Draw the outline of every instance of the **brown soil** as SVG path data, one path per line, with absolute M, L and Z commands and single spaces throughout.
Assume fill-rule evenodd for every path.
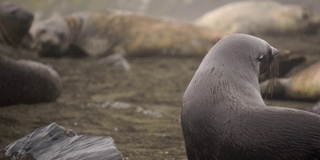
M 69 58 L 53 59 L 40 59 L 33 55 L 23 55 L 23 57 L 51 65 L 60 74 L 63 84 L 63 92 L 57 102 L 29 105 L 19 105 L 4 107 L 0 108 L 0 148 L 3 148 L 10 143 L 42 126 L 55 122 L 67 128 L 75 130 L 78 134 L 106 136 L 111 136 L 115 139 L 118 149 L 122 152 L 124 156 L 130 159 L 186 159 L 182 134 L 179 119 L 183 93 L 194 73 L 201 61 L 202 57 L 157 57 L 135 58 L 127 59 L 131 65 L 131 71 L 127 72 L 118 72 L 104 66 L 96 64 L 97 59 L 93 58 L 83 58 L 73 59 Z M 320 40 L 317 36 L 305 36 L 298 35 L 294 36 L 263 36 L 272 45 L 278 48 L 290 49 L 294 53 L 309 54 L 317 57 L 320 52 L 319 44 Z M 290 107 L 301 108 L 312 105 L 312 103 L 286 101 L 267 101 L 268 104 L 273 104 Z M 134 105 L 127 109 L 104 108 L 103 105 L 107 102 L 123 102 Z M 162 115 L 154 116 L 137 111 L 139 107 L 143 107 L 144 111 L 150 110 Z

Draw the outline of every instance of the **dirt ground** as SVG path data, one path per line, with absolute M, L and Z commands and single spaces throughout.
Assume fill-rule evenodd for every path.
M 98 59 L 92 58 L 62 58 L 58 59 L 40 58 L 32 54 L 18 55 L 14 54 L 10 56 L 18 59 L 25 58 L 51 65 L 61 76 L 63 87 L 62 93 L 57 102 L 28 105 L 17 105 L 0 108 L 0 149 L 40 127 L 48 125 L 53 122 L 75 131 L 79 134 L 103 136 L 110 136 L 114 138 L 118 148 L 124 156 L 131 160 L 185 160 L 186 156 L 179 118 L 183 94 L 187 86 L 203 57 L 158 57 L 128 58 L 131 68 L 130 72 L 119 72 L 97 63 Z M 290 50 L 294 54 L 305 54 L 313 61 L 320 60 L 320 35 L 258 35 L 277 48 Z M 282 101 L 266 100 L 266 104 L 303 109 L 312 105 L 312 102 Z M 105 107 L 108 102 L 123 102 L 131 105 L 125 109 L 113 107 Z
M 57 102 L 29 105 L 19 105 L 4 107 L 0 108 L 0 148 L 3 148 L 10 143 L 42 126 L 55 122 L 67 128 L 73 129 L 79 134 L 89 135 L 110 136 L 114 138 L 118 148 L 124 156 L 130 159 L 186 159 L 182 134 L 180 126 L 179 117 L 183 93 L 202 59 L 202 57 L 160 57 L 130 58 L 128 60 L 131 65 L 131 71 L 127 72 L 118 72 L 97 64 L 98 59 L 92 58 L 83 58 L 73 59 L 69 58 L 53 59 L 40 59 L 33 55 L 23 55 L 23 57 L 51 65 L 60 74 L 63 84 L 63 90 L 61 95 Z M 307 36 L 297 35 L 295 36 L 263 36 L 267 41 L 278 48 L 288 48 L 294 53 L 300 53 L 313 55 L 320 52 L 319 44 L 320 40 L 319 36 Z M 267 104 L 278 105 L 287 107 L 304 108 L 313 104 L 306 102 L 280 101 L 267 101 Z M 106 102 L 124 102 L 130 104 L 131 107 L 124 109 L 105 107 Z

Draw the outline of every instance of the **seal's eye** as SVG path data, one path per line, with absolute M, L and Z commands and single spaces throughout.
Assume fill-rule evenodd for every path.
M 309 14 L 307 13 L 303 13 L 302 15 L 302 19 L 306 20 L 309 19 Z
M 15 16 L 17 13 L 17 8 L 14 8 L 14 9 L 10 11 L 10 15 L 13 16 Z
M 58 32 L 57 35 L 60 40 L 64 40 L 65 38 L 65 34 L 60 32 Z
M 265 55 L 261 55 L 258 57 L 258 61 L 261 62 L 263 60 L 264 56 Z
M 43 28 L 41 29 L 35 34 L 39 35 L 37 36 L 42 35 L 46 33 L 46 29 Z

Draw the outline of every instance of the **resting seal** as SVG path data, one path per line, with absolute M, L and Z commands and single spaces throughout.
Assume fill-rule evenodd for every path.
M 21 43 L 25 37 L 31 38 L 29 34 L 28 36 L 28 32 L 31 26 L 34 17 L 33 14 L 28 11 L 22 7 L 18 5 L 14 4 L 10 2 L 5 2 L 0 4 L 0 44 L 14 47 L 18 47 Z
M 260 84 L 260 88 L 263 96 L 267 96 L 271 98 L 292 99 L 298 100 L 315 101 L 319 101 L 320 99 L 320 62 L 316 63 L 288 78 L 279 78 L 265 81 Z
M 52 69 L 42 64 L 35 62 L 23 60 L 16 61 L 1 55 L 0 56 L 0 98 L 0 106 L 10 105 L 24 103 L 34 103 L 55 101 L 60 94 L 61 90 L 61 83 L 59 75 Z
M 194 21 L 196 25 L 208 27 L 220 33 L 228 34 L 233 33 L 246 33 L 250 34 L 267 33 L 277 33 L 300 32 L 304 32 L 313 33 L 319 29 L 320 23 L 320 17 L 315 15 L 311 12 L 297 5 L 284 5 L 274 1 L 242 1 L 240 2 L 236 2 L 225 5 L 218 8 L 205 14 L 199 18 Z
M 258 79 L 258 75 L 268 69 L 273 57 L 277 54 L 277 50 L 272 47 L 262 39 L 252 36 L 241 34 L 233 34 L 222 39 L 213 47 L 205 57 L 199 67 L 184 94 L 181 118 L 182 131 L 184 136 L 188 160 L 237 160 L 260 159 L 285 159 L 296 160 L 320 158 L 320 116 L 310 112 L 280 107 L 266 106 L 260 94 Z
M 115 53 L 119 53 L 128 56 L 138 56 L 164 54 L 175 55 L 205 55 L 214 43 L 221 38 L 209 29 L 194 26 L 186 23 L 175 21 L 168 21 L 135 13 L 120 11 L 110 10 L 108 11 L 76 13 L 63 17 L 59 16 L 55 16 L 49 19 L 39 23 L 32 28 L 32 34 L 36 42 L 36 49 L 40 56 L 47 56 L 55 57 L 64 56 L 70 54 L 74 54 L 79 55 L 79 53 L 92 56 L 105 56 Z

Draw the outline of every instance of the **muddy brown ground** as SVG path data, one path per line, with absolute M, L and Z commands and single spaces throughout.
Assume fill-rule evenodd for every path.
M 131 65 L 131 71 L 127 72 L 118 72 L 105 66 L 97 64 L 98 59 L 92 58 L 62 58 L 60 59 L 38 58 L 32 54 L 28 55 L 25 54 L 17 57 L 32 59 L 52 66 L 60 74 L 63 84 L 63 90 L 61 95 L 57 102 L 29 105 L 17 105 L 0 108 L 0 148 L 3 148 L 10 143 L 42 126 L 55 122 L 67 128 L 73 129 L 79 134 L 105 136 L 111 136 L 115 139 L 118 148 L 124 156 L 130 159 L 186 159 L 182 134 L 180 126 L 179 117 L 182 101 L 182 95 L 203 57 L 159 57 L 129 58 L 128 60 Z M 320 49 L 319 45 L 320 41 L 319 35 L 296 35 L 292 36 L 260 36 L 267 40 L 270 44 L 278 48 L 290 49 L 293 53 L 308 54 L 318 58 L 320 53 Z M 284 101 L 267 101 L 268 104 L 272 104 L 303 109 L 314 103 L 308 102 Z M 103 105 L 107 102 L 123 102 L 134 105 L 127 109 L 104 108 Z M 163 115 L 154 116 L 137 111 L 138 107 Z
M 56 102 L 28 105 L 17 105 L 0 108 L 0 150 L 10 143 L 40 127 L 56 122 L 60 125 L 75 130 L 78 134 L 104 136 L 112 136 L 122 154 L 131 160 L 181 160 L 186 159 L 184 144 L 179 119 L 183 93 L 203 57 L 160 57 L 128 58 L 131 68 L 131 72 L 118 72 L 103 65 L 97 64 L 97 58 L 63 58 L 59 59 L 39 58 L 32 54 L 24 54 L 12 53 L 11 57 L 18 59 L 29 59 L 50 65 L 61 75 L 63 86 L 62 94 Z M 308 35 L 292 34 L 290 35 L 259 35 L 276 48 L 289 50 L 294 54 L 303 54 L 308 55 L 310 61 L 320 60 L 320 35 Z M 266 104 L 303 109 L 312 105 L 312 102 L 266 100 Z M 107 107 L 103 107 L 106 102 L 124 102 L 133 105 L 127 109 L 118 109 Z M 137 111 L 141 106 L 144 111 L 152 111 L 163 116 L 154 116 Z M 4 157 L 1 154 L 0 159 Z

